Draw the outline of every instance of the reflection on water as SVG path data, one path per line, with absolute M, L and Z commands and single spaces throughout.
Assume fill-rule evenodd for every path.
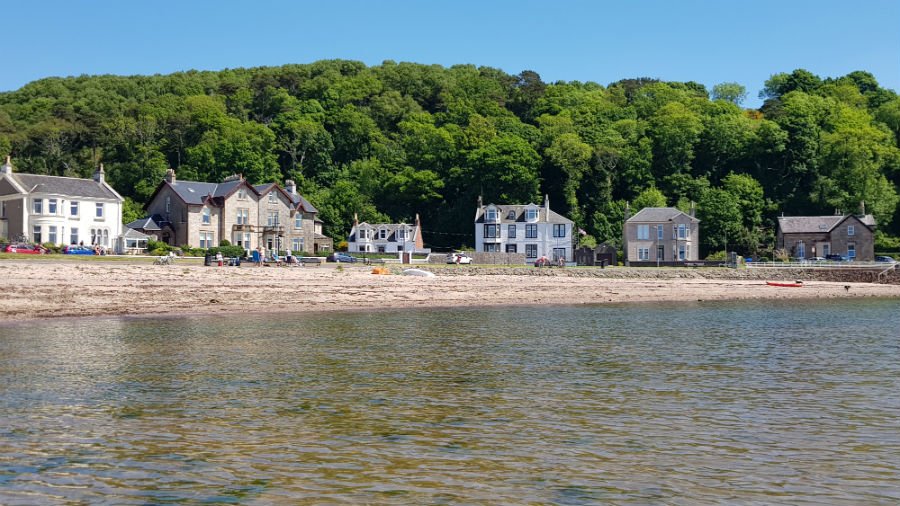
M 404 311 L 305 315 L 69 320 L 0 327 L 0 504 L 68 503 L 151 504 L 159 503 L 592 504 L 772 504 L 892 504 L 900 499 L 900 342 L 896 301 L 868 301 L 790 305 L 738 304 Z

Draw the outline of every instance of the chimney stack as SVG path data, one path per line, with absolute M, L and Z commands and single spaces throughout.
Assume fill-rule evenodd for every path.
M 174 169 L 169 168 L 166 173 L 165 177 L 165 181 L 173 185 L 176 181 L 176 177 Z
M 7 155 L 6 161 L 4 165 L 0 166 L 0 173 L 5 174 L 10 174 L 13 172 L 13 168 L 11 164 L 11 156 Z
M 98 169 L 94 172 L 93 177 L 94 181 L 98 182 L 99 183 L 104 183 L 105 177 L 105 173 L 104 168 L 102 163 L 100 163 Z
M 545 194 L 544 204 L 544 208 L 548 210 L 549 212 L 549 195 L 547 194 Z
M 287 192 L 291 195 L 296 195 L 296 185 L 295 181 L 289 179 L 285 181 L 285 188 Z
M 483 200 L 481 195 L 478 196 L 477 204 L 479 208 L 479 209 L 483 207 Z
M 689 213 L 690 217 L 694 218 L 695 216 L 695 203 L 692 201 L 691 200 L 690 207 L 690 211 Z

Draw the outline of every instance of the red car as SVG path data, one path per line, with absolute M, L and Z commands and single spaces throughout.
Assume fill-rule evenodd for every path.
M 4 250 L 4 252 L 9 253 L 32 254 L 43 254 L 44 250 L 41 246 L 37 245 L 15 244 L 9 244 Z

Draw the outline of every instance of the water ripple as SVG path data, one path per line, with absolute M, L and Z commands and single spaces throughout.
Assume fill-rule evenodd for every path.
M 345 314 L 78 320 L 0 327 L 0 504 L 183 504 L 359 504 L 894 504 L 900 500 L 900 365 L 896 359 L 900 318 L 891 300 L 769 306 L 759 303 L 358 312 Z

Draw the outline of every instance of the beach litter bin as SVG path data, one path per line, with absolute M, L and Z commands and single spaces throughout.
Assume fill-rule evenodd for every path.
M 206 254 L 204 258 L 204 266 L 211 266 L 212 262 L 212 255 L 208 254 Z

